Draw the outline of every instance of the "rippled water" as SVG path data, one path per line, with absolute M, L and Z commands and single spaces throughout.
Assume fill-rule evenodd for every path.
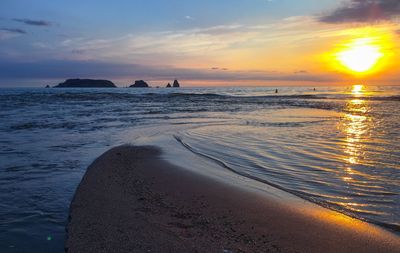
M 161 126 L 171 129 L 177 142 L 197 154 L 219 162 L 227 169 L 277 187 L 329 208 L 399 231 L 400 221 L 400 140 L 398 132 L 400 128 L 400 87 L 370 87 L 363 91 L 354 90 L 350 87 L 318 87 L 316 91 L 308 87 L 280 88 L 279 94 L 274 94 L 274 88 L 194 88 L 170 89 L 0 89 L 0 252 L 63 252 L 64 230 L 70 200 L 86 168 L 92 160 L 112 146 L 135 141 L 129 137 L 140 127 L 157 128 Z

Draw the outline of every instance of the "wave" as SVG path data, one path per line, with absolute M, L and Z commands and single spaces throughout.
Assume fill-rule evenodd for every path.
M 400 101 L 400 96 L 396 96 L 398 95 L 394 96 L 390 96 L 380 97 L 373 97 L 369 98 L 372 100 L 383 101 Z
M 303 100 L 307 101 L 314 100 L 343 100 L 356 99 L 378 101 L 400 101 L 400 95 L 388 96 L 363 95 L 355 96 L 351 94 L 335 93 L 299 94 L 268 94 L 247 92 L 240 95 L 234 93 L 224 92 L 197 92 L 191 90 L 187 92 L 171 92 L 162 90 L 161 92 L 143 91 L 138 91 L 130 89 L 122 89 L 114 91 L 94 90 L 89 91 L 75 90 L 61 92 L 52 90 L 48 92 L 27 92 L 4 94 L 0 95 L 0 103 L 9 104 L 6 102 L 19 103 L 24 106 L 31 102 L 40 103 L 72 101 L 98 101 L 98 102 L 111 100 L 114 102 L 140 101 L 142 99 L 153 101 L 160 99 L 165 100 L 183 99 L 192 100 L 208 100 L 212 101 L 219 100 L 231 100 L 240 102 L 242 101 L 247 103 L 268 101 L 283 102 L 293 100 Z
M 357 96 L 345 94 L 315 94 L 317 95 L 309 94 L 299 94 L 277 95 L 256 95 L 258 96 L 250 95 L 233 95 L 213 93 L 168 93 L 164 94 L 156 93 L 145 93 L 140 96 L 157 97 L 161 97 L 165 96 L 171 98 L 189 97 L 204 98 L 219 98 L 244 99 L 322 99 L 337 99 L 341 100 L 356 99 L 370 100 L 385 101 L 400 101 L 400 95 L 390 96 L 370 96 L 365 95 Z
M 293 122 L 266 122 L 250 121 L 246 121 L 245 124 L 247 125 L 261 127 L 304 127 L 315 124 L 321 123 L 326 121 L 328 120 L 315 120 L 313 121 Z

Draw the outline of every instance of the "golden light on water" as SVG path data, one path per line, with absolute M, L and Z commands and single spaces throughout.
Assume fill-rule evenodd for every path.
M 357 95 L 362 94 L 362 92 L 364 88 L 364 86 L 362 85 L 353 85 L 352 88 L 352 94 Z
M 353 179 L 352 175 L 355 173 L 353 166 L 362 163 L 362 159 L 360 159 L 365 151 L 363 141 L 368 137 L 368 133 L 371 127 L 371 123 L 370 119 L 368 115 L 368 110 L 369 110 L 367 101 L 359 98 L 359 96 L 365 94 L 366 92 L 363 85 L 358 84 L 351 87 L 351 94 L 354 95 L 354 98 L 348 101 L 345 109 L 347 113 L 344 115 L 343 120 L 341 126 L 341 130 L 345 136 L 344 151 L 343 149 L 345 155 L 342 159 L 349 165 L 344 171 L 344 175 L 341 179 L 346 182 L 351 182 Z
M 339 62 L 345 67 L 355 72 L 360 73 L 366 72 L 372 69 L 384 55 L 380 46 L 380 45 L 375 44 L 371 38 L 363 38 L 361 39 L 357 39 L 345 45 L 343 51 L 337 53 L 336 57 Z
M 365 152 L 364 142 L 368 137 L 369 132 L 372 126 L 372 122 L 368 114 L 368 105 L 366 101 L 361 99 L 356 98 L 349 101 L 346 108 L 347 112 L 344 116 L 342 124 L 342 130 L 345 135 L 345 140 L 344 151 L 345 155 L 343 158 L 348 165 L 342 178 L 346 183 L 353 180 L 352 175 L 356 173 L 352 166 L 363 163 L 363 156 Z M 352 90 L 352 94 L 361 94 L 363 91 L 363 85 L 354 85 Z

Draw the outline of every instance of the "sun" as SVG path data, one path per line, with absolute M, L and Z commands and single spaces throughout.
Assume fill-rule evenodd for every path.
M 384 56 L 381 49 L 378 45 L 374 44 L 371 39 L 364 38 L 362 39 L 357 39 L 346 45 L 344 49 L 337 53 L 336 57 L 339 62 L 345 67 L 354 72 L 359 73 L 364 73 L 369 71 L 375 67 L 380 59 Z

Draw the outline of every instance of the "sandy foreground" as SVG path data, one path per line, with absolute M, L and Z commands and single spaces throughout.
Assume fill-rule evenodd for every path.
M 101 156 L 90 166 L 77 190 L 70 207 L 70 215 L 67 230 L 66 251 L 70 253 L 79 252 L 216 252 L 224 253 L 257 252 L 400 252 L 400 237 L 374 226 L 316 206 L 315 212 L 305 211 L 301 206 L 285 204 L 264 194 L 246 190 L 185 169 L 166 162 L 161 156 L 161 152 L 158 148 L 147 146 L 121 146 L 110 150 Z

